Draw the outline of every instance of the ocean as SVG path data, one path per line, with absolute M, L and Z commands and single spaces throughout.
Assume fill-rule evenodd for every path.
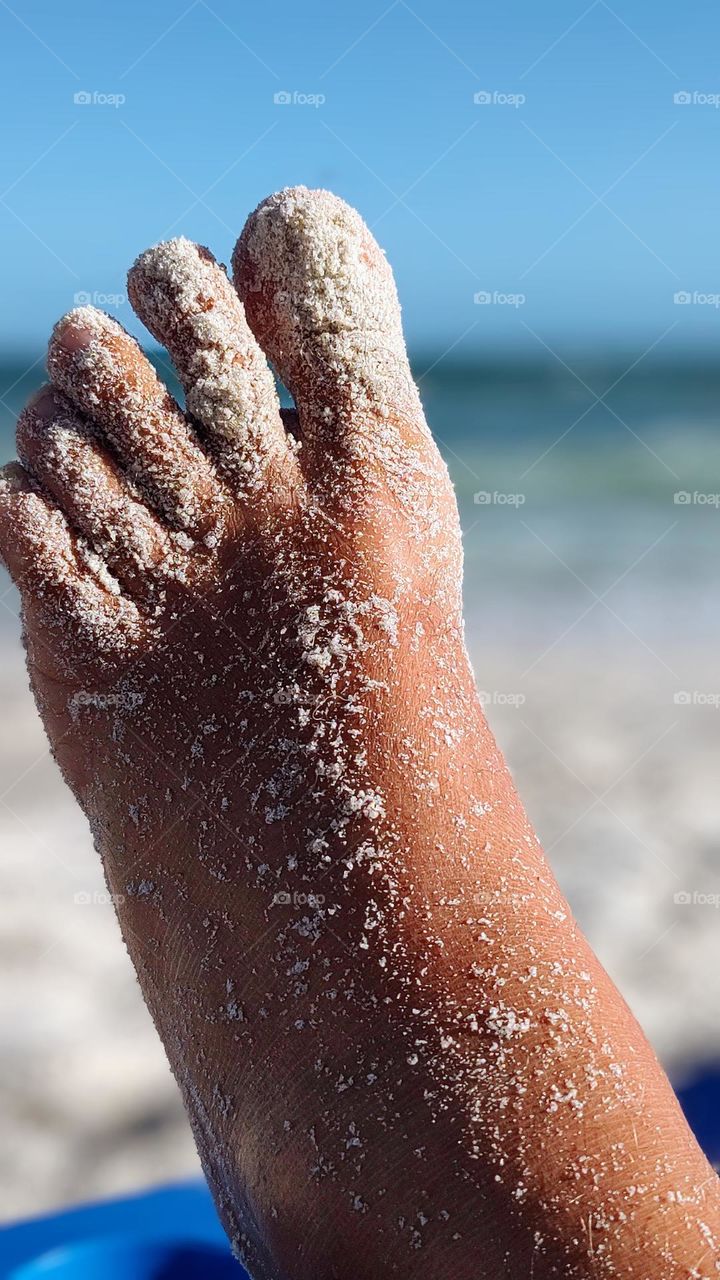
M 631 356 L 573 359 L 566 366 L 552 356 L 534 362 L 499 359 L 472 363 L 418 356 L 413 362 L 428 420 L 455 482 L 465 539 L 468 620 L 480 624 L 488 593 L 496 600 L 492 627 L 508 639 L 531 626 L 541 638 L 550 634 L 581 591 L 601 593 L 609 588 L 633 621 L 649 615 L 649 625 L 689 638 L 718 615 L 716 527 L 720 521 L 720 366 L 679 357 L 662 360 L 651 355 L 633 365 Z M 0 365 L 0 459 L 14 456 L 13 421 L 27 397 L 43 380 L 43 361 L 30 354 Z M 159 372 L 181 400 L 181 393 L 164 356 L 150 352 Z M 641 572 L 628 571 L 642 555 Z M 588 633 L 581 623 L 576 641 Z

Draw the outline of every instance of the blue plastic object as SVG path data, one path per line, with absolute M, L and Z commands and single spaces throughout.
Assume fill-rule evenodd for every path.
M 193 1182 L 170 1186 L 125 1199 L 103 1202 L 0 1229 L 0 1280 L 249 1280 L 247 1273 L 233 1258 L 205 1183 Z M 720 1162 L 720 1067 L 707 1069 L 693 1076 L 677 1094 L 690 1124 L 712 1163 Z
M 711 1163 L 716 1166 L 720 1164 L 720 1065 L 708 1067 L 692 1075 L 678 1092 L 678 1097 L 688 1122 Z
M 0 1280 L 249 1280 L 244 1269 L 234 1260 L 205 1183 L 195 1182 L 166 1187 L 126 1199 L 103 1202 L 0 1229 Z

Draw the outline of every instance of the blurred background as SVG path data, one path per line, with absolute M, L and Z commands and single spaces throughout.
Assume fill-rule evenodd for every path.
M 0 256 L 4 305 L 0 318 L 0 451 L 12 458 L 14 421 L 25 398 L 43 379 L 45 346 L 52 323 L 74 304 L 98 304 L 146 342 L 125 298 L 125 269 L 147 244 L 181 233 L 208 245 L 226 262 L 247 214 L 269 192 L 292 183 L 329 187 L 359 208 L 395 267 L 413 362 L 428 415 L 456 483 L 465 533 L 468 640 L 489 716 L 573 909 L 679 1084 L 720 1057 L 720 794 L 718 790 L 720 589 L 720 275 L 717 268 L 720 10 L 703 0 L 677 5 L 660 0 L 560 0 L 548 7 L 525 0 L 370 0 L 358 7 L 321 0 L 242 7 L 227 0 L 107 0 L 103 3 L 0 0 L 2 152 L 0 156 Z M 59 779 L 27 689 L 14 590 L 0 580 L 0 1127 L 0 1214 L 9 1218 L 182 1174 L 197 1167 L 188 1126 L 117 929 L 84 819 Z M 164 353 L 153 353 L 163 375 L 173 380 Z

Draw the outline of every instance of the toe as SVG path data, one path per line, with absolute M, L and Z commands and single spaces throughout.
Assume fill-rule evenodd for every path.
M 356 212 L 329 192 L 296 188 L 280 192 L 262 203 L 247 222 L 233 256 L 234 279 L 251 327 L 295 399 L 299 414 L 304 454 L 316 480 L 329 475 L 328 460 L 348 471 L 369 478 L 375 461 L 386 470 L 427 432 L 409 369 L 401 327 L 400 310 L 392 274 L 383 253 Z
M 112 318 L 88 306 L 71 312 L 56 324 L 49 347 L 48 368 L 53 382 L 85 416 L 95 422 L 143 492 L 173 526 L 200 537 L 216 535 L 224 506 L 223 492 L 213 466 L 195 440 L 184 417 L 137 344 Z
M 31 661 L 43 669 L 71 675 L 76 658 L 97 660 L 131 649 L 141 635 L 142 625 L 136 606 L 121 595 L 117 584 L 100 561 L 74 537 L 62 513 L 38 489 L 32 479 L 19 464 L 11 464 L 0 471 L 0 554 L 21 594 L 26 620 L 30 620 L 27 638 Z
M 290 478 L 294 470 L 294 453 L 281 421 L 274 380 L 263 355 L 248 326 L 242 305 L 226 274 L 209 251 L 183 238 L 154 246 L 141 255 L 128 275 L 129 296 L 135 311 L 154 337 L 169 350 L 186 393 L 186 406 L 201 435 L 236 489 L 256 494 L 275 491 L 268 479 Z
M 70 524 L 103 559 L 126 593 L 143 597 L 151 597 L 159 581 L 164 582 L 178 560 L 186 561 L 184 552 L 174 544 L 180 535 L 171 534 L 142 501 L 114 460 L 100 442 L 93 427 L 83 419 L 63 394 L 48 386 L 42 390 L 20 415 L 17 428 L 18 454 L 28 470 L 64 512 Z

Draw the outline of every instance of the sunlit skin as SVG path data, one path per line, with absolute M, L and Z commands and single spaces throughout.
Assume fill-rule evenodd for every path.
M 146 252 L 130 271 L 129 293 L 138 316 L 170 353 L 185 389 L 187 417 L 172 401 L 139 348 L 112 319 L 85 307 L 56 325 L 47 359 L 51 382 L 25 410 L 18 425 L 19 463 L 6 468 L 0 490 L 0 548 L 21 593 L 31 686 L 61 770 L 90 821 L 138 978 L 181 1088 L 223 1223 L 255 1280 L 375 1280 L 379 1276 L 482 1280 L 558 1277 L 707 1280 L 720 1274 L 718 1181 L 691 1135 L 650 1046 L 581 935 L 544 858 L 483 715 L 462 636 L 460 535 L 454 495 L 410 378 L 392 275 L 360 217 L 330 194 L 297 188 L 270 198 L 250 217 L 233 257 L 235 290 L 207 251 L 180 239 Z M 280 415 L 266 355 L 292 393 L 298 413 Z

